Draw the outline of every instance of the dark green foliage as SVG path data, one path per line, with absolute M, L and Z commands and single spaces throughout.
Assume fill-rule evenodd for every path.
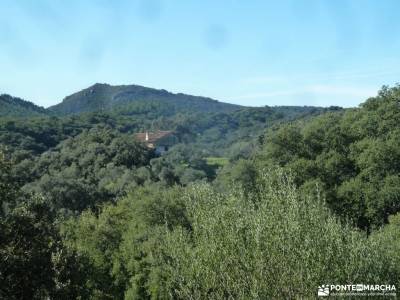
M 169 280 L 160 283 L 169 291 L 168 297 L 172 299 L 276 299 L 312 298 L 316 293 L 316 287 L 322 283 L 333 282 L 382 282 L 394 284 L 400 284 L 400 266 L 398 262 L 398 255 L 392 256 L 395 247 L 389 246 L 388 239 L 377 232 L 377 238 L 386 240 L 380 245 L 366 235 L 339 223 L 329 212 L 322 201 L 317 197 L 304 196 L 296 190 L 292 181 L 279 171 L 258 174 L 257 191 L 246 196 L 238 189 L 232 188 L 230 193 L 217 193 L 208 186 L 197 186 L 187 192 L 185 201 L 191 226 L 190 230 L 178 227 L 165 233 L 165 243 L 154 251 L 157 258 L 156 266 L 161 265 Z M 382 244 L 390 247 L 384 254 L 381 250 Z
M 279 170 L 254 174 L 257 190 L 244 194 L 241 188 L 232 186 L 229 192 L 218 193 L 209 185 L 196 185 L 186 189 L 176 188 L 167 190 L 139 189 L 114 205 L 106 205 L 98 216 L 92 213 L 84 213 L 76 222 L 71 220 L 63 230 L 69 245 L 91 261 L 94 268 L 91 273 L 97 289 L 93 295 L 95 299 L 227 299 L 312 298 L 321 282 L 341 283 L 372 282 L 400 284 L 400 270 L 396 232 L 398 223 L 395 218 L 385 230 L 376 232 L 370 237 L 340 222 L 332 215 L 319 197 L 299 192 L 290 178 Z
M 93 208 L 98 204 L 104 201 L 109 201 L 122 194 L 127 190 L 139 184 L 141 179 L 135 180 L 137 176 L 136 169 L 148 165 L 153 154 L 142 145 L 135 141 L 133 137 L 130 138 L 107 127 L 103 128 L 99 127 L 86 131 L 75 137 L 66 140 L 50 151 L 43 153 L 34 163 L 31 169 L 31 179 L 35 179 L 24 187 L 25 192 L 37 192 L 50 200 L 54 209 L 66 209 L 73 212 L 80 212 L 86 208 Z
M 43 199 L 37 198 L 31 198 L 18 205 L 15 209 L 0 220 L 0 298 L 5 299 L 44 299 L 48 297 L 60 299 L 84 299 L 88 289 L 83 286 L 86 279 L 86 261 L 74 252 L 64 247 L 58 233 L 53 213 Z
M 18 162 L 24 159 L 28 159 L 54 147 L 63 140 L 76 135 L 86 129 L 99 125 L 106 125 L 125 133 L 132 133 L 147 130 L 173 130 L 181 143 L 189 144 L 203 151 L 202 157 L 213 156 L 227 156 L 234 159 L 249 157 L 257 143 L 258 138 L 266 128 L 275 124 L 298 118 L 305 118 L 322 113 L 327 109 L 308 107 L 272 107 L 250 108 L 235 106 L 211 100 L 202 100 L 192 96 L 186 96 L 197 100 L 186 100 L 171 95 L 169 101 L 147 99 L 146 101 L 139 100 L 131 102 L 122 101 L 108 110 L 98 110 L 94 112 L 66 117 L 40 117 L 24 119 L 18 119 L 11 117 L 0 120 L 0 144 L 6 145 L 13 156 Z M 86 99 L 79 96 L 76 101 L 85 103 Z M 97 96 L 88 102 L 94 101 L 94 105 L 99 101 Z M 214 104 L 222 109 L 214 108 Z
M 160 246 L 164 234 L 165 226 L 171 228 L 179 224 L 185 228 L 189 228 L 189 224 L 185 214 L 185 209 L 181 197 L 182 190 L 178 188 L 167 190 L 160 190 L 153 188 L 140 188 L 131 193 L 125 198 L 119 201 L 116 206 L 112 205 L 105 206 L 99 216 L 89 212 L 83 213 L 77 222 L 70 222 L 65 225 L 63 232 L 69 242 L 81 255 L 85 255 L 93 264 L 94 268 L 91 273 L 97 299 L 121 299 L 126 295 L 127 299 L 148 299 L 152 293 L 163 299 L 163 291 L 159 290 L 159 282 L 164 276 L 161 269 L 154 265 L 153 251 Z
M 44 297 L 48 292 L 54 288 L 52 280 L 53 274 L 51 259 L 51 254 L 56 251 L 55 244 L 51 245 L 56 234 L 55 228 L 52 225 L 53 220 L 47 207 L 37 199 L 23 206 L 16 209 L 1 220 L 1 255 L 0 253 L 1 261 L 0 265 L 1 273 L 1 293 L 4 297 L 11 296 L 15 299 L 39 299 Z
M 0 217 L 6 215 L 9 210 L 16 205 L 17 198 L 19 194 L 18 189 L 19 191 L 19 186 L 17 181 L 15 181 L 12 175 L 12 170 L 13 166 L 10 160 L 6 159 L 4 153 L 0 151 Z
M 368 228 L 380 226 L 386 222 L 388 216 L 400 210 L 400 86 L 392 88 L 383 88 L 377 97 L 371 98 L 358 109 L 350 109 L 343 112 L 326 114 L 307 122 L 298 122 L 282 126 L 278 129 L 269 131 L 265 139 L 265 145 L 258 157 L 261 165 L 277 164 L 294 173 L 296 184 L 307 190 L 311 183 L 319 182 L 319 186 L 324 192 L 329 206 L 341 217 L 348 218 L 355 224 L 361 228 Z
M 256 182 L 257 169 L 253 160 L 247 160 L 241 159 L 228 165 L 220 171 L 219 175 L 214 183 L 219 189 L 225 191 L 230 189 L 234 185 L 239 187 L 247 194 L 252 192 L 257 189 Z
M 81 285 L 86 281 L 86 261 L 74 251 L 64 247 L 59 235 L 54 212 L 44 199 L 32 196 L 24 197 L 19 192 L 19 186 L 13 183 L 12 178 L 8 176 L 11 164 L 1 156 L 0 161 L 1 186 L 0 197 L 2 204 L 8 204 L 7 209 L 3 210 L 0 219 L 0 299 L 44 299 L 48 297 L 60 299 L 85 299 L 88 289 L 84 289 Z
M 396 214 L 389 217 L 388 224 L 380 230 L 373 233 L 370 238 L 373 242 L 377 244 L 383 256 L 390 257 L 391 261 L 387 268 L 388 268 L 387 272 L 392 275 L 393 281 L 397 280 L 398 281 L 400 280 L 399 276 L 400 262 L 400 234 L 399 236 L 400 228 L 400 214 Z
M 302 118 L 311 114 L 324 112 L 319 108 L 269 108 L 243 108 L 233 111 L 203 113 L 200 108 L 188 104 L 184 101 L 178 105 L 157 100 L 137 101 L 124 105 L 115 107 L 107 113 L 103 112 L 88 113 L 77 116 L 65 117 L 47 117 L 20 119 L 7 119 L 0 121 L 0 143 L 6 146 L 6 152 L 17 162 L 12 171 L 14 177 L 21 185 L 26 184 L 24 190 L 38 192 L 53 200 L 52 205 L 74 211 L 78 211 L 115 198 L 134 186 L 157 182 L 162 185 L 169 186 L 176 183 L 186 185 L 195 181 L 215 179 L 219 165 L 208 164 L 206 158 L 210 156 L 227 156 L 233 160 L 249 157 L 257 146 L 257 139 L 266 127 L 293 118 Z M 133 141 L 133 133 L 149 129 L 164 129 L 173 130 L 179 143 L 162 158 L 133 167 L 130 162 L 117 163 L 111 156 L 116 154 L 116 160 L 122 159 L 123 146 L 106 142 L 105 147 L 111 147 L 114 154 L 98 157 L 95 149 L 87 148 L 93 145 L 87 134 L 75 139 L 80 134 L 98 126 L 106 126 L 115 131 L 127 133 L 119 139 Z M 81 144 L 73 149 L 69 146 L 72 141 Z M 189 105 L 193 110 L 183 113 Z
M 282 107 L 263 107 L 259 108 L 243 108 L 230 113 L 217 113 L 204 115 L 196 114 L 189 115 L 183 118 L 176 130 L 180 133 L 179 129 L 184 129 L 184 134 L 181 135 L 182 140 L 197 145 L 202 149 L 209 150 L 208 155 L 223 156 L 228 156 L 234 159 L 248 157 L 253 150 L 259 136 L 263 133 L 265 129 L 273 125 L 290 120 L 312 115 L 322 113 L 324 109 L 318 108 L 310 108 L 294 107 L 286 110 L 286 114 L 281 113 Z
M 319 284 L 338 284 L 367 283 L 400 284 L 399 230 L 400 160 L 400 87 L 386 88 L 357 109 L 298 107 L 271 107 L 249 108 L 220 103 L 213 100 L 133 86 L 96 85 L 66 99 L 52 110 L 72 116 L 39 116 L 27 118 L 8 117 L 0 119 L 0 143 L 5 154 L 0 154 L 0 299 L 289 299 L 314 297 Z M 177 142 L 161 157 L 133 139 L 134 133 L 145 130 L 173 130 Z
M 47 110 L 42 107 L 37 106 L 31 102 L 23 100 L 22 99 L 10 96 L 11 95 L 2 94 L 0 97 L 0 117 L 19 117 L 42 116 L 50 114 Z
M 76 118 L 62 119 L 55 117 L 34 117 L 36 118 L 19 119 L 7 118 L 0 120 L 0 144 L 6 146 L 6 151 L 18 162 L 24 159 L 30 159 L 57 145 L 63 140 L 69 137 L 77 135 L 86 128 L 90 128 L 92 124 L 88 124 L 82 120 Z

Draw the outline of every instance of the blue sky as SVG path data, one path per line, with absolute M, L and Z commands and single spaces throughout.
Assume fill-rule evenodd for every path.
M 396 0 L 317 0 L 270 1 L 220 0 L 133 0 L 129 1 L 107 0 L 90 1 L 68 0 L 0 0 L 0 92 L 18 96 L 44 106 L 59 103 L 65 96 L 98 82 L 114 84 L 136 84 L 191 94 L 208 96 L 223 101 L 253 106 L 282 105 L 356 106 L 370 96 L 374 96 L 382 85 L 393 85 L 400 81 L 400 23 L 398 19 L 400 1 Z

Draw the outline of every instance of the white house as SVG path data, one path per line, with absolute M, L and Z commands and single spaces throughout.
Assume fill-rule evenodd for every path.
M 139 133 L 135 134 L 135 138 L 146 145 L 149 149 L 154 149 L 157 154 L 161 155 L 168 151 L 171 146 L 177 142 L 177 138 L 176 137 L 173 133 L 173 131 L 165 131 L 149 132 L 147 131 L 143 133 Z

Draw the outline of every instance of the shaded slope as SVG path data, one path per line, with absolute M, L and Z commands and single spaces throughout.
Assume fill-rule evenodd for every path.
M 35 116 L 46 115 L 48 112 L 42 107 L 36 105 L 31 102 L 5 94 L 0 95 L 0 117 L 16 117 Z

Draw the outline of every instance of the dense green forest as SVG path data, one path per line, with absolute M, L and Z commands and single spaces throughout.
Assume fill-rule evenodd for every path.
M 2 118 L 11 116 L 15 117 L 16 116 L 23 117 L 28 115 L 30 116 L 35 115 L 39 116 L 42 115 L 46 115 L 49 113 L 44 108 L 37 106 L 30 102 L 22 99 L 10 96 L 11 95 L 2 94 L 0 97 L 0 115 Z
M 0 107 L 0 299 L 287 299 L 315 297 L 319 284 L 400 284 L 400 86 L 382 88 L 377 95 L 353 109 L 306 107 L 244 107 L 227 104 L 206 98 L 177 94 L 136 86 L 111 86 L 98 84 L 64 99 L 60 104 L 44 110 L 28 102 L 8 96 L 1 96 L 6 105 Z M 134 132 L 172 130 L 178 142 L 163 156 L 134 139 Z

